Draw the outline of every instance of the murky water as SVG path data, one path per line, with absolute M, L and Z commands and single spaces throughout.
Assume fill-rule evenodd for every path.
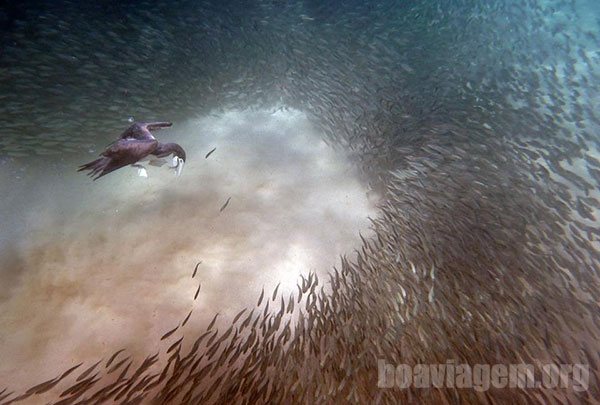
M 377 362 L 434 363 L 454 359 L 470 363 L 551 362 L 589 364 L 595 382 L 597 369 L 600 178 L 600 10 L 596 2 L 583 0 L 370 2 L 292 1 L 216 2 L 191 0 L 180 2 L 23 2 L 0 6 L 0 404 L 78 364 L 85 363 L 51 387 L 19 398 L 32 403 L 87 399 L 152 402 L 326 402 L 382 400 L 483 400 L 473 391 L 382 390 L 377 387 Z M 160 142 L 176 142 L 186 150 L 187 160 L 180 178 L 166 167 L 147 166 L 148 178 L 127 166 L 94 182 L 76 169 L 99 154 L 134 121 L 172 120 L 173 127 L 154 133 Z M 597 384 L 585 392 L 536 390 L 494 391 L 489 394 L 502 401 L 557 397 L 581 401 L 598 395 Z M 120 349 L 134 360 L 128 372 L 124 361 L 113 371 L 107 359 Z M 76 391 L 77 375 L 102 358 L 102 363 Z M 143 359 L 159 351 L 155 365 L 145 370 Z M 210 337 L 186 354 L 209 326 Z
M 179 179 L 165 167 L 147 167 L 149 178 L 138 177 L 136 168 L 126 168 L 95 182 L 75 171 L 76 161 L 71 159 L 49 172 L 46 165 L 31 166 L 13 186 L 8 221 L 5 229 L 23 229 L 11 238 L 13 249 L 7 249 L 3 268 L 9 283 L 3 283 L 2 317 L 3 333 L 0 379 L 20 388 L 53 376 L 57 369 L 69 367 L 73 358 L 88 362 L 111 355 L 114 347 L 125 347 L 140 357 L 156 348 L 161 336 L 194 309 L 185 333 L 197 334 L 219 311 L 222 319 L 228 320 L 258 296 L 263 288 L 271 291 L 279 282 L 281 293 L 295 292 L 297 282 L 312 269 L 323 275 L 334 265 L 339 265 L 338 255 L 351 252 L 360 240 L 359 231 L 369 234 L 368 215 L 375 215 L 374 198 L 369 201 L 364 183 L 346 155 L 329 148 L 302 112 L 270 111 L 245 112 L 234 111 L 185 122 L 160 134 L 162 139 L 176 140 L 187 148 L 188 163 Z M 190 277 L 196 264 L 201 261 L 195 280 Z M 198 284 L 202 283 L 201 294 L 193 300 Z M 219 210 L 229 198 L 227 208 Z M 204 156 L 215 147 L 208 159 Z

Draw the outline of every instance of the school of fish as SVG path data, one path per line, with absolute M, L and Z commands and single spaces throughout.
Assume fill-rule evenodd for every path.
M 599 302 L 600 280 L 600 5 L 585 0 L 391 1 L 360 2 L 255 0 L 251 2 L 147 1 L 88 4 L 66 0 L 30 8 L 15 5 L 0 14 L 4 35 L 0 47 L 0 158 L 10 159 L 86 151 L 93 133 L 115 134 L 132 117 L 174 120 L 204 115 L 217 108 L 292 108 L 305 112 L 325 133 L 330 146 L 349 150 L 372 188 L 383 196 L 378 216 L 372 220 L 375 237 L 365 239 L 325 281 L 309 274 L 290 296 L 267 290 L 223 328 L 216 315 L 204 333 L 196 337 L 179 333 L 192 314 L 182 313 L 182 322 L 163 336 L 164 349 L 139 360 L 116 347 L 112 358 L 57 371 L 57 377 L 19 393 L 0 386 L 0 403 L 102 404 L 293 403 L 442 403 L 591 401 L 600 398 Z M 477 391 L 455 389 L 382 389 L 377 387 L 377 359 L 393 364 L 442 363 L 449 359 L 468 364 L 583 363 L 590 365 L 590 388 L 584 392 L 543 388 Z M 201 294 L 202 263 L 190 270 L 190 281 L 199 284 L 194 298 Z M 235 210 L 235 200 L 227 199 L 220 209 Z

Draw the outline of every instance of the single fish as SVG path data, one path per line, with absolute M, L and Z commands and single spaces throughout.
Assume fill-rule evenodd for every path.
M 216 149 L 216 147 L 214 148 L 205 155 L 205 159 L 207 159 Z
M 211 330 L 214 325 L 219 314 L 218 312 L 214 317 L 213 319 L 208 326 L 206 330 Z
M 178 326 L 164 334 L 161 338 L 161 341 L 166 339 L 172 335 L 179 327 L 180 326 Z
M 182 327 L 185 326 L 185 325 L 188 321 L 189 320 L 193 310 L 191 310 L 183 321 L 181 325 Z
M 202 262 L 203 261 L 199 261 L 196 265 L 193 273 L 192 278 L 194 278 L 197 272 L 199 266 Z
M 224 203 L 222 207 L 221 205 L 220 212 L 221 212 L 227 207 L 231 199 L 231 197 L 229 197 L 225 203 Z

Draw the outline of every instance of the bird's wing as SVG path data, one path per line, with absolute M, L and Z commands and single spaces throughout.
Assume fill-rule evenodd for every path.
M 127 138 L 125 139 L 121 139 L 115 142 L 102 153 L 102 156 L 117 159 L 134 160 L 129 164 L 134 163 L 154 152 L 159 142 L 155 139 L 148 140 L 144 139 L 140 140 L 136 139 Z
M 155 140 L 155 138 L 150 132 L 144 124 L 136 123 L 131 126 L 120 135 L 119 140 L 127 139 L 142 140 Z
M 172 123 L 170 122 L 152 122 L 150 123 L 145 123 L 146 128 L 151 131 L 155 130 L 158 130 L 163 128 L 167 128 L 172 126 Z
M 80 167 L 78 171 L 86 170 L 90 171 L 89 175 L 97 179 L 120 168 L 137 162 L 152 153 L 158 144 L 157 140 L 146 140 L 122 139 L 117 141 L 101 154 L 102 157 L 94 161 Z
M 153 122 L 149 123 L 135 123 L 122 133 L 119 139 L 125 139 L 148 140 L 154 140 L 155 138 L 150 131 L 157 130 L 162 128 L 166 128 L 172 126 L 172 122 Z

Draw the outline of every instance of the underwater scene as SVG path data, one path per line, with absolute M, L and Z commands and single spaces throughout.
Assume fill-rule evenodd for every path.
M 600 2 L 593 0 L 358 0 L 140 1 L 0 1 L 0 404 L 178 404 L 599 403 L 600 396 Z

